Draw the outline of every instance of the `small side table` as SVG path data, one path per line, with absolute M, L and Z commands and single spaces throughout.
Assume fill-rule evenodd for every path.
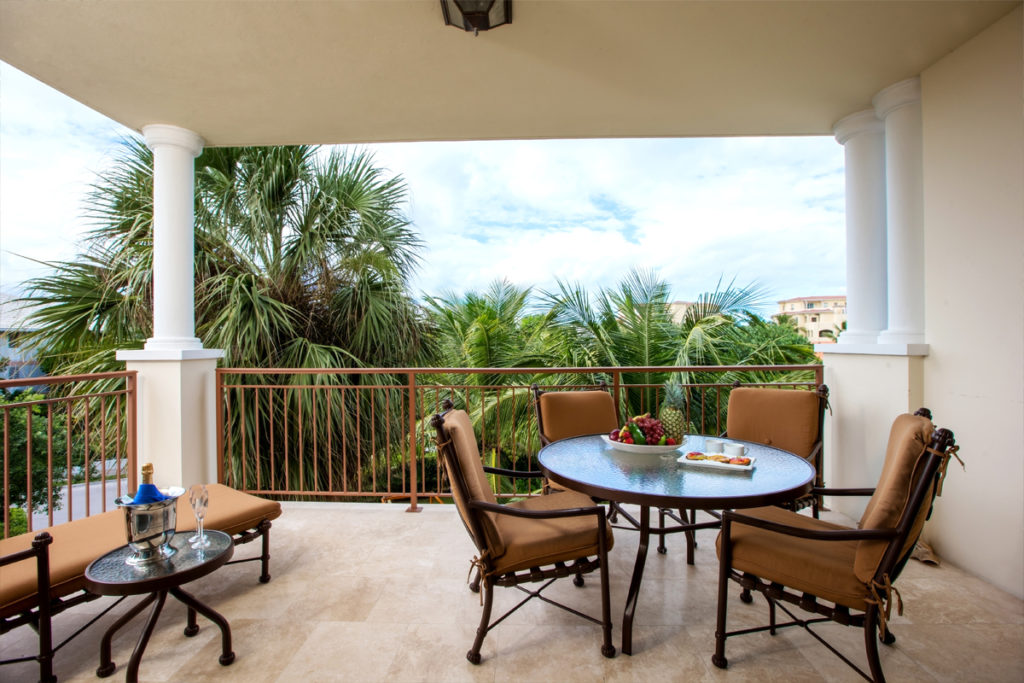
M 177 551 L 167 559 L 136 567 L 124 562 L 133 553 L 127 545 L 112 551 L 92 562 L 85 571 L 85 588 L 94 594 L 112 596 L 148 595 L 111 625 L 101 640 L 100 666 L 95 670 L 98 677 L 107 677 L 114 673 L 116 666 L 111 659 L 111 641 L 114 634 L 150 604 L 155 602 L 131 657 L 126 674 L 126 683 L 137 683 L 140 662 L 166 599 L 169 593 L 188 607 L 188 617 L 184 635 L 190 637 L 198 634 L 197 611 L 219 626 L 222 636 L 222 654 L 218 661 L 225 666 L 234 662 L 229 624 L 224 617 L 179 587 L 184 584 L 209 574 L 226 563 L 233 555 L 234 544 L 230 536 L 219 531 L 204 531 L 211 543 L 208 547 L 200 549 L 191 548 L 187 540 L 192 532 L 183 532 L 174 536 L 170 543 Z

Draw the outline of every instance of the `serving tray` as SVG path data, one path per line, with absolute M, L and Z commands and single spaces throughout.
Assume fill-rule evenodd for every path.
M 750 463 L 746 465 L 739 465 L 728 463 L 719 462 L 712 460 L 688 460 L 685 454 L 677 459 L 679 463 L 687 466 L 732 471 L 749 471 L 753 469 L 756 461 L 756 457 L 750 456 Z

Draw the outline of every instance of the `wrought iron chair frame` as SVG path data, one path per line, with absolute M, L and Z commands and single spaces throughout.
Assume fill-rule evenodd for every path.
M 719 668 L 727 668 L 728 662 L 725 656 L 725 642 L 727 638 L 767 630 L 774 636 L 778 628 L 800 626 L 867 680 L 885 683 L 874 633 L 878 630 L 880 640 L 887 645 L 894 644 L 895 638 L 884 621 L 881 604 L 870 604 L 865 612 L 856 613 L 846 606 L 821 604 L 813 594 L 791 592 L 779 583 L 768 581 L 749 573 L 740 573 L 731 567 L 731 524 L 735 522 L 790 536 L 826 541 L 877 540 L 890 541 L 872 580 L 876 583 L 890 585 L 898 576 L 909 559 L 914 545 L 902 551 L 909 538 L 916 515 L 903 513 L 895 529 L 813 530 L 788 526 L 727 510 L 722 513 L 721 544 L 715 651 L 711 661 Z M 947 460 L 956 450 L 954 435 L 949 429 L 935 428 L 924 456 L 927 460 L 923 472 L 911 492 L 904 510 L 919 510 L 925 505 L 929 505 L 926 519 L 930 518 L 936 496 L 941 489 Z M 752 602 L 751 590 L 763 593 L 769 605 L 769 625 L 726 632 L 728 586 L 730 579 L 742 587 L 741 600 L 746 603 Z M 863 629 L 870 676 L 809 627 L 814 624 L 830 621 Z M 871 496 L 874 488 L 847 489 L 815 488 L 811 494 L 842 496 Z M 781 603 L 788 603 L 822 617 L 800 619 Z M 790 617 L 791 621 L 780 623 L 776 621 L 776 605 Z M 931 412 L 923 408 L 914 413 L 931 419 Z M 930 501 L 925 499 L 933 482 Z
M 601 652 L 606 658 L 614 657 L 616 652 L 611 635 L 612 630 L 606 537 L 608 526 L 605 508 L 601 505 L 545 511 L 520 509 L 483 501 L 471 500 L 466 496 L 469 520 L 462 520 L 480 555 L 474 561 L 476 577 L 470 587 L 477 591 L 483 583 L 483 609 L 474 642 L 466 657 L 473 665 L 481 662 L 480 650 L 487 633 L 532 599 L 536 598 L 565 610 L 602 627 L 603 637 Z M 575 559 L 571 564 L 556 562 L 552 565 L 495 575 L 495 570 L 479 515 L 488 513 L 540 520 L 593 515 L 597 519 L 598 556 L 592 559 L 586 556 Z M 559 578 L 574 576 L 574 584 L 579 587 L 584 583 L 581 575 L 599 570 L 601 589 L 601 619 L 585 614 L 540 594 Z M 445 401 L 444 412 L 433 416 L 431 423 L 436 430 L 438 450 L 451 484 L 464 492 L 470 491 L 464 473 L 458 463 L 454 445 L 444 430 L 445 417 L 452 409 L 451 402 Z M 490 617 L 493 603 L 494 586 L 513 587 L 527 594 L 525 598 L 492 622 Z M 484 467 L 484 471 L 517 478 L 535 478 L 544 476 L 539 472 L 521 472 Z M 528 590 L 521 584 L 545 582 L 536 590 Z

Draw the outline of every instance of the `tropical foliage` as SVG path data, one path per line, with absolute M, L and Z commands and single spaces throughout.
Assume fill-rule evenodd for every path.
M 2 441 L 5 445 L 8 459 L 2 466 L 8 481 L 7 492 L 9 508 L 0 505 L 7 516 L 17 509 L 37 511 L 48 509 L 51 499 L 53 510 L 61 507 L 60 489 L 67 481 L 67 463 L 70 458 L 73 468 L 81 468 L 84 463 L 83 448 L 80 440 L 72 438 L 72 447 L 68 450 L 67 433 L 67 415 L 61 410 L 51 410 L 45 402 L 45 396 L 29 391 L 21 391 L 15 394 L 0 390 L 0 406 L 5 407 Z M 15 513 L 12 519 L 11 536 L 16 533 L 12 521 L 23 518 L 22 513 Z M 56 454 L 51 467 L 48 463 L 48 453 Z M 48 477 L 53 487 L 47 488 Z
M 426 358 L 423 320 L 408 291 L 408 280 L 417 264 L 420 243 L 401 210 L 407 188 L 399 177 L 386 177 L 367 152 L 322 153 L 316 146 L 283 147 L 206 149 L 195 162 L 195 208 L 196 332 L 206 347 L 224 349 L 226 366 L 323 368 L 390 367 L 414 364 Z M 53 263 L 53 274 L 30 282 L 34 344 L 51 372 L 70 374 L 119 369 L 114 354 L 116 349 L 140 347 L 152 329 L 152 153 L 138 140 L 127 141 L 118 162 L 97 179 L 85 210 L 94 223 L 80 256 L 73 261 Z M 323 433 L 370 433 L 378 426 L 369 422 L 370 406 L 329 393 L 327 416 L 317 427 Z M 252 425 L 258 414 L 277 415 L 312 408 L 309 392 L 294 391 L 246 407 Z M 241 429 L 242 411 L 235 411 L 228 426 L 238 447 L 247 438 L 250 453 L 258 452 L 251 430 Z M 323 384 L 359 384 L 360 377 L 326 373 L 311 380 Z M 290 472 L 295 480 L 323 473 Z M 311 382 L 310 377 L 297 377 L 295 383 Z M 263 381 L 254 374 L 247 382 Z
M 486 291 L 428 299 L 428 310 L 437 335 L 440 364 L 451 367 L 635 367 L 808 364 L 817 362 L 810 344 L 788 327 L 765 320 L 755 312 L 765 304 L 765 292 L 757 286 L 720 285 L 687 307 L 680 321 L 673 318 L 670 286 L 650 271 L 633 271 L 616 286 L 591 293 L 581 286 L 563 282 L 531 301 L 530 290 L 495 281 Z M 452 399 L 471 414 L 484 444 L 502 444 L 490 457 L 509 467 L 537 447 L 529 395 L 520 387 L 533 381 L 543 385 L 589 386 L 612 378 L 599 372 L 583 374 L 539 374 L 534 377 L 500 375 L 446 376 L 437 383 L 448 385 L 482 384 L 490 388 L 455 392 Z M 691 428 L 702 431 L 724 422 L 725 399 L 732 382 L 807 381 L 809 377 L 750 371 L 719 372 L 710 370 L 676 373 L 671 377 L 687 386 Z M 624 413 L 658 412 L 663 383 L 670 378 L 669 373 L 652 371 L 622 373 Z

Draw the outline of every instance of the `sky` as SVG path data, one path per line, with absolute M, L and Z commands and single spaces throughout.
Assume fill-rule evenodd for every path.
M 651 269 L 670 285 L 675 300 L 692 300 L 722 283 L 762 286 L 771 313 L 776 301 L 792 297 L 843 294 L 846 290 L 843 149 L 832 137 L 632 139 L 395 143 L 368 145 L 379 166 L 404 177 L 408 187 L 407 216 L 425 244 L 421 266 L 411 285 L 415 296 L 482 290 L 498 278 L 549 292 L 559 279 L 594 290 L 617 285 L 632 268 Z M 89 223 L 81 216 L 85 196 L 97 173 L 108 167 L 130 130 L 0 62 L 0 291 L 17 293 L 26 279 L 45 275 L 48 269 L 37 261 L 73 260 Z

